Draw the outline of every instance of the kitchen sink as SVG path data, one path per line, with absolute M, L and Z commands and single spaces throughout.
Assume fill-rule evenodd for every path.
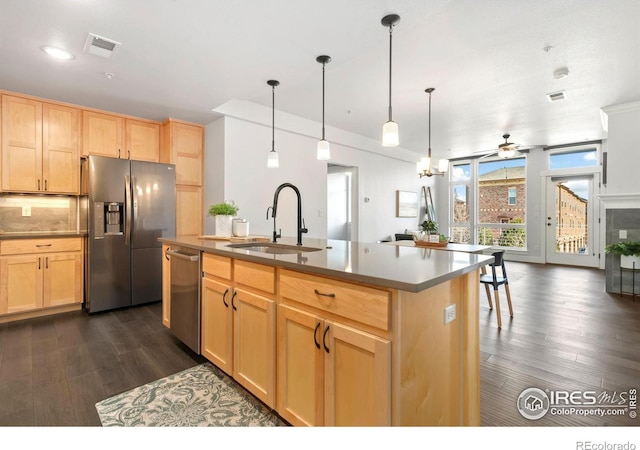
M 321 248 L 309 247 L 276 243 L 257 243 L 253 242 L 251 243 L 244 243 L 228 244 L 227 247 L 271 254 L 297 254 L 322 250 Z

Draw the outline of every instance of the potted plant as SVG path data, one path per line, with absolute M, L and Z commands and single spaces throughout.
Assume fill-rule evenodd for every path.
M 640 269 L 640 242 L 634 241 L 621 241 L 616 243 L 610 244 L 605 247 L 605 252 L 620 255 L 621 259 L 620 266 L 623 268 Z
M 421 231 L 428 236 L 425 240 L 436 243 L 440 242 L 440 237 L 438 233 L 438 223 L 430 219 L 426 219 L 428 220 L 423 221 L 420 227 Z
M 231 236 L 232 232 L 232 223 L 233 217 L 237 214 L 239 207 L 232 201 L 225 201 L 224 202 L 211 205 L 209 209 L 209 215 L 214 217 L 215 223 L 215 236 Z

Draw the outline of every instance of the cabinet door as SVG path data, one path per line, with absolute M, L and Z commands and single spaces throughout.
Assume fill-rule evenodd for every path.
M 50 307 L 78 303 L 82 303 L 83 281 L 83 258 L 80 252 L 67 253 L 49 254 L 41 256 L 44 261 L 43 282 L 43 307 Z
M 36 192 L 42 189 L 42 103 L 22 98 L 2 95 L 2 190 L 11 191 Z
M 83 155 L 90 155 L 88 154 L 116 157 L 127 157 L 126 153 L 123 148 L 124 118 L 118 116 L 89 111 L 84 110 L 83 113 L 83 137 L 82 141 Z
M 233 377 L 233 317 L 231 305 L 232 290 L 230 286 L 203 277 L 201 287 L 202 316 L 201 327 L 201 353 L 210 361 L 229 375 Z
M 325 426 L 391 426 L 391 387 L 390 366 L 391 345 L 389 341 L 361 331 L 327 320 L 323 334 L 323 345 L 327 346 L 325 354 Z
M 42 173 L 43 183 L 42 190 L 50 192 L 75 194 L 79 193 L 79 165 L 80 109 L 44 103 L 43 108 L 43 148 Z
M 250 293 L 241 289 L 236 289 L 231 301 L 234 312 L 234 363 L 233 378 L 271 408 L 275 408 L 275 365 L 275 302 L 270 299 Z
M 159 155 L 160 125 L 155 123 L 126 119 L 125 144 L 127 155 L 123 155 L 133 160 L 137 160 L 159 162 Z
M 202 208 L 202 187 L 186 186 L 178 185 L 176 188 L 176 235 L 181 236 L 197 236 L 202 235 L 203 223 L 204 218 Z
M 283 305 L 278 305 L 277 323 L 278 345 L 277 362 L 278 366 L 277 385 L 277 410 L 282 417 L 294 426 L 322 426 L 324 422 L 324 351 L 321 345 L 322 340 L 323 322 L 319 316 L 305 312 Z
M 162 322 L 165 327 L 170 328 L 170 322 L 171 282 L 171 262 L 170 257 L 167 253 L 171 246 L 165 244 L 162 247 L 163 258 L 162 263 Z
M 171 136 L 172 156 L 173 162 L 176 166 L 176 183 L 181 184 L 198 186 L 202 185 L 203 158 L 204 136 L 204 127 L 176 122 L 171 122 Z
M 27 255 L 25 256 L 18 256 L 4 257 L 0 258 L 0 314 L 12 313 L 37 309 L 42 307 L 42 294 L 43 288 L 42 277 L 42 273 L 44 261 L 42 257 L 37 255 Z

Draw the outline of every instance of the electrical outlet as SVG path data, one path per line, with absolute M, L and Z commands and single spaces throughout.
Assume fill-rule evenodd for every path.
M 619 239 L 627 239 L 627 230 L 619 230 Z
M 456 306 L 457 305 L 453 304 L 448 306 L 444 309 L 444 324 L 447 324 L 455 320 L 456 316 Z
M 29 205 L 23 205 L 22 208 L 22 216 L 25 217 L 30 217 L 31 215 L 31 206 Z

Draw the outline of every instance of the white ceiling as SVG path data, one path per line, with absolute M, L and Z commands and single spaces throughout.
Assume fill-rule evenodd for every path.
M 436 88 L 432 98 L 432 149 L 435 157 L 453 157 L 496 148 L 505 132 L 511 133 L 511 141 L 525 145 L 557 145 L 607 137 L 601 126 L 600 107 L 640 99 L 640 0 L 171 0 L 1 0 L 0 9 L 0 88 L 46 98 L 157 120 L 170 117 L 207 124 L 218 118 L 211 110 L 234 98 L 271 106 L 271 89 L 265 82 L 274 78 L 281 82 L 275 93 L 276 109 L 321 122 L 322 68 L 314 59 L 324 53 L 333 59 L 326 67 L 326 124 L 379 140 L 383 123 L 387 120 L 388 92 L 389 30 L 379 22 L 386 14 L 395 13 L 402 18 L 393 30 L 393 119 L 399 124 L 401 148 L 424 153 L 427 143 L 428 86 Z M 88 32 L 120 42 L 122 46 L 111 61 L 82 52 Z M 54 61 L 40 49 L 47 44 L 69 49 L 76 57 L 69 61 Z M 551 103 L 544 94 L 566 89 L 567 100 Z M 569 69 L 569 77 L 554 80 L 553 72 L 562 66 Z M 111 72 L 116 76 L 108 80 L 103 73 Z

